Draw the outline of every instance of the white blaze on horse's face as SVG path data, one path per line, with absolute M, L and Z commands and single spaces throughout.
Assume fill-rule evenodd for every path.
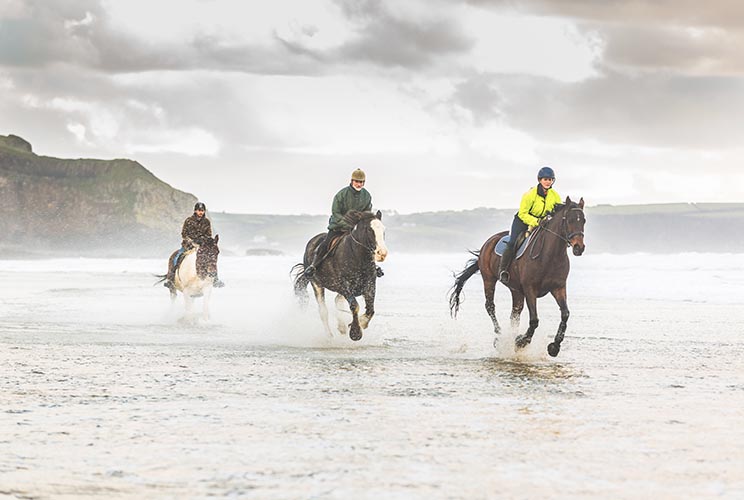
M 379 219 L 375 219 L 371 221 L 370 225 L 375 235 L 375 254 L 374 252 L 375 261 L 379 262 L 383 262 L 387 256 L 388 252 L 384 239 L 384 235 L 385 227 Z

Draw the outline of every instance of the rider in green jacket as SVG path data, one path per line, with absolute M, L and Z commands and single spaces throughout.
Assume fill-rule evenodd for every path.
M 312 263 L 305 269 L 305 276 L 312 277 L 318 266 L 326 256 L 330 242 L 336 237 L 354 228 L 343 218 L 349 211 L 371 212 L 372 208 L 372 199 L 370 194 L 364 187 L 366 176 L 362 170 L 357 168 L 352 174 L 350 184 L 339 191 L 334 197 L 332 205 L 332 213 L 329 219 L 328 232 L 324 239 L 317 246 Z M 378 278 L 384 274 L 381 269 L 377 267 Z
M 555 178 L 555 174 L 552 168 L 546 166 L 540 169 L 537 176 L 539 184 L 523 195 L 518 212 L 515 216 L 511 228 L 509 241 L 501 258 L 499 270 L 499 279 L 503 284 L 508 284 L 509 280 L 508 270 L 513 260 L 516 250 L 516 243 L 524 233 L 533 230 L 545 215 L 554 209 L 555 205 L 561 203 L 561 198 L 552 188 Z

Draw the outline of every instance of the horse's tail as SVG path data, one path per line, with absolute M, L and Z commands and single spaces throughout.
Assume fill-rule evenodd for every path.
M 454 275 L 455 279 L 455 283 L 451 289 L 449 296 L 450 311 L 453 318 L 457 316 L 461 302 L 460 295 L 466 282 L 470 277 L 479 272 L 478 259 L 480 252 L 478 251 L 469 251 L 475 257 L 468 261 L 464 270 L 458 274 Z
M 159 278 L 153 285 L 154 286 L 158 285 L 158 284 L 162 283 L 166 280 L 167 276 L 167 274 L 159 275 L 155 274 L 154 277 Z
M 307 287 L 310 282 L 309 278 L 305 274 L 305 267 L 304 263 L 299 263 L 292 267 L 290 274 L 294 276 L 294 281 L 293 285 L 295 294 L 302 306 L 304 306 L 308 303 L 309 295 L 307 291 Z

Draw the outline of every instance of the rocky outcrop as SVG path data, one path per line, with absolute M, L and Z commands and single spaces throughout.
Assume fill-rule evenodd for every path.
M 178 244 L 180 240 L 180 227 L 185 217 L 190 214 L 196 199 L 193 195 L 175 189 L 157 178 L 140 164 L 130 160 L 59 159 L 34 154 L 31 145 L 21 137 L 0 135 L 0 197 L 3 215 L 0 219 L 0 245 L 20 251 L 25 248 L 31 253 L 67 253 L 119 255 L 147 255 Z

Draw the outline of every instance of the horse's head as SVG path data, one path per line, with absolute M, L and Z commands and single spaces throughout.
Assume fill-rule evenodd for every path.
M 568 245 L 572 246 L 573 254 L 577 256 L 582 255 L 585 249 L 584 238 L 584 228 L 586 220 L 583 210 L 584 206 L 583 196 L 578 203 L 572 201 L 567 196 L 563 213 L 563 219 L 565 220 L 566 230 L 565 237 Z
M 378 211 L 374 214 L 367 212 L 351 212 L 347 215 L 352 217 L 355 221 L 355 225 L 352 231 L 352 235 L 356 241 L 373 253 L 375 261 L 380 262 L 384 261 L 388 253 L 384 238 L 385 234 L 385 226 L 381 223 L 382 216 L 382 212 Z
M 219 235 L 217 235 L 213 238 L 208 238 L 198 247 L 196 261 L 196 265 L 197 275 L 202 278 L 214 278 L 217 274 L 217 264 L 218 256 L 220 251 L 218 245 L 219 239 Z

